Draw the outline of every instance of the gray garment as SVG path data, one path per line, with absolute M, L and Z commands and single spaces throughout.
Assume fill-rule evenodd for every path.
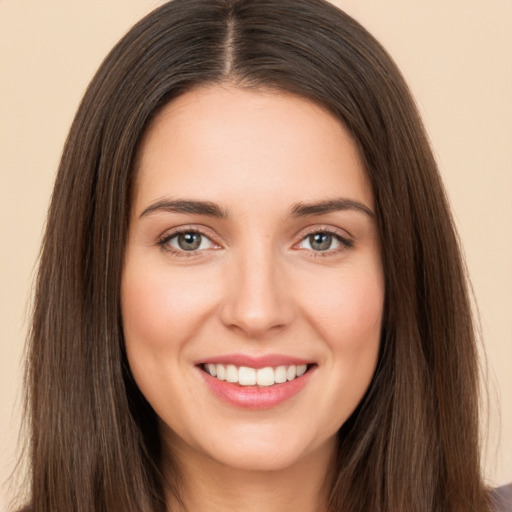
M 512 484 L 500 487 L 493 490 L 491 495 L 494 503 L 494 508 L 495 512 L 512 512 Z

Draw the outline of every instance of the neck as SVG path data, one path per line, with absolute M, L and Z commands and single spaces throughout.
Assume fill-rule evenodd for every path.
M 214 460 L 196 452 L 192 456 L 189 450 L 186 455 L 174 446 L 173 453 L 173 465 L 179 467 L 180 501 L 168 491 L 167 496 L 168 510 L 174 512 L 224 512 L 228 510 L 242 510 L 246 512 L 283 512 L 291 510 L 299 510 L 303 512 L 318 512 L 327 510 L 327 499 L 330 488 L 329 476 L 332 472 L 335 449 L 335 441 L 331 441 L 313 454 L 306 455 L 286 468 L 266 471 L 226 466 Z M 164 475 L 168 481 L 176 481 L 176 472 L 172 470 L 169 459 L 164 465 Z

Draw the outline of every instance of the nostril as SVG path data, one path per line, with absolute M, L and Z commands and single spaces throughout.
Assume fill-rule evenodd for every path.
M 293 317 L 292 299 L 288 293 L 288 289 L 279 277 L 275 261 L 270 261 L 270 257 L 256 254 L 253 258 L 247 257 L 247 262 L 241 265 L 242 269 L 238 275 L 233 279 L 232 285 L 228 289 L 221 308 L 221 318 L 224 324 L 231 329 L 243 331 L 247 336 L 256 338 L 263 337 L 267 332 L 282 329 L 290 323 Z

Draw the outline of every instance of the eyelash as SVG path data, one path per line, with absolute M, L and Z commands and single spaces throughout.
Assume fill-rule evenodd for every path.
M 354 247 L 354 240 L 340 234 L 340 232 L 330 227 L 324 227 L 320 226 L 303 234 L 299 242 L 295 246 L 299 245 L 309 237 L 316 234 L 326 234 L 331 235 L 334 239 L 340 243 L 340 247 L 333 249 L 329 249 L 322 251 L 315 251 L 309 250 L 314 258 L 321 257 L 327 257 L 339 254 Z
M 334 239 L 340 243 L 340 247 L 333 249 L 329 249 L 322 251 L 317 251 L 306 249 L 302 249 L 312 252 L 313 257 L 326 257 L 346 251 L 354 246 L 354 241 L 342 235 L 337 231 L 331 228 L 325 227 L 320 227 L 305 233 L 301 237 L 298 243 L 294 244 L 295 247 L 303 242 L 309 237 L 316 234 L 327 234 L 333 236 Z M 195 250 L 188 251 L 182 250 L 178 250 L 168 245 L 169 241 L 180 235 L 189 233 L 198 234 L 208 239 L 212 244 L 217 245 L 212 239 L 209 234 L 197 227 L 191 228 L 181 228 L 166 234 L 159 238 L 157 245 L 163 250 L 179 257 L 192 257 L 203 251 Z
M 198 234 L 210 240 L 212 244 L 217 245 L 212 239 L 211 235 L 197 227 L 189 228 L 180 228 L 170 233 L 166 233 L 158 240 L 157 245 L 163 250 L 175 256 L 184 257 L 190 257 L 197 256 L 200 251 L 194 250 L 188 251 L 182 250 L 178 250 L 168 245 L 169 241 L 176 237 L 180 235 L 189 233 Z

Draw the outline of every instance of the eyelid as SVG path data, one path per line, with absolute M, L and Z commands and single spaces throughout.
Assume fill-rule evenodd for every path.
M 329 225 L 317 225 L 313 226 L 310 226 L 303 230 L 297 235 L 299 239 L 298 241 L 294 243 L 293 248 L 314 253 L 315 257 L 320 256 L 328 256 L 342 252 L 353 247 L 355 241 L 353 236 L 345 230 Z M 298 245 L 304 241 L 307 237 L 319 233 L 326 233 L 332 235 L 340 242 L 341 246 L 337 248 L 323 251 L 314 251 L 309 249 L 299 248 Z
M 182 225 L 165 231 L 163 234 L 158 237 L 157 244 L 161 249 L 174 255 L 190 257 L 191 256 L 196 256 L 205 251 L 218 249 L 222 247 L 215 239 L 211 232 L 202 226 L 194 225 Z M 215 246 L 211 248 L 189 251 L 182 250 L 166 245 L 172 238 L 185 233 L 197 233 L 205 237 Z
M 206 251 L 219 249 L 223 246 L 216 240 L 217 236 L 208 229 L 200 225 L 183 225 L 166 230 L 163 234 L 159 236 L 156 243 L 161 249 L 174 255 L 190 257 L 191 256 L 197 256 Z M 296 236 L 300 239 L 293 244 L 293 249 L 314 253 L 315 257 L 320 256 L 331 256 L 349 249 L 354 246 L 354 237 L 345 230 L 329 225 L 314 225 L 304 229 Z M 187 251 L 178 249 L 167 245 L 170 239 L 184 233 L 198 233 L 206 238 L 213 244 L 212 248 Z M 311 249 L 299 248 L 298 245 L 304 241 L 307 237 L 317 233 L 327 233 L 334 236 L 341 244 L 339 247 L 322 251 L 315 251 Z

